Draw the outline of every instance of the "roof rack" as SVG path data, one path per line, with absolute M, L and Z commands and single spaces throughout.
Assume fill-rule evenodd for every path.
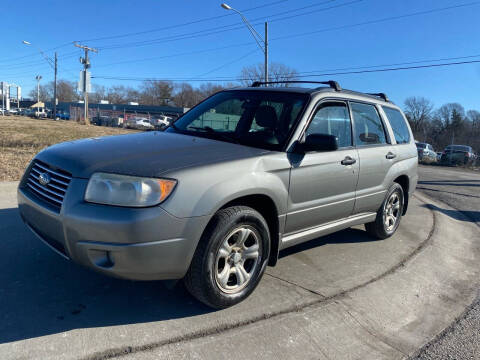
M 366 94 L 382 98 L 384 101 L 389 102 L 390 102 L 390 101 L 386 94 L 384 93 L 368 93 Z
M 259 87 L 260 85 L 277 84 L 301 83 L 305 83 L 320 84 L 328 85 L 336 91 L 341 91 L 342 89 L 338 82 L 332 80 L 326 81 L 301 81 L 291 80 L 287 80 L 285 81 L 272 81 L 264 82 L 256 81 L 252 83 L 251 87 Z

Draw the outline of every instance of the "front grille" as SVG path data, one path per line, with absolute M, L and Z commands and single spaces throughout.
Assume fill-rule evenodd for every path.
M 29 175 L 27 179 L 26 185 L 33 194 L 44 201 L 58 209 L 61 208 L 65 195 L 72 177 L 71 174 L 59 169 L 55 169 L 44 163 L 36 160 L 31 168 Z M 43 186 L 40 182 L 40 176 L 47 173 L 50 181 Z

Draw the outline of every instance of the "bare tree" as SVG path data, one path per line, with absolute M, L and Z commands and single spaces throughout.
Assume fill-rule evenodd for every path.
M 59 102 L 70 102 L 78 100 L 79 96 L 77 92 L 75 82 L 61 79 L 57 81 L 57 98 Z M 53 81 L 46 84 L 40 86 L 40 101 L 49 102 L 53 100 L 53 90 L 54 86 Z M 37 91 L 36 87 L 30 91 L 29 96 L 36 101 L 37 99 Z
M 460 116 L 463 119 L 465 116 L 465 111 L 462 105 L 458 103 L 448 103 L 441 106 L 435 113 L 435 117 L 442 122 L 444 128 L 446 129 L 451 128 L 455 121 L 457 126 L 458 124 Z
M 181 107 L 190 108 L 197 104 L 197 103 L 201 101 L 201 96 L 197 90 L 192 87 L 189 83 L 181 83 L 176 85 L 175 86 L 175 94 L 173 97 L 173 101 L 175 105 Z
M 141 94 L 140 99 L 142 104 L 149 105 L 167 105 L 168 101 L 172 98 L 173 90 L 173 85 L 171 82 L 163 81 L 151 80 L 147 80 L 142 83 L 141 88 Z
M 467 113 L 467 122 L 468 120 L 467 126 L 468 142 L 475 150 L 478 155 L 480 152 L 480 112 L 476 110 L 468 110 Z
M 106 97 L 107 92 L 105 87 L 97 84 L 93 84 L 93 88 L 94 90 L 89 96 L 89 101 L 92 103 L 99 103 L 101 99 L 102 100 L 106 100 L 107 95 Z
M 60 80 L 58 81 L 57 82 L 57 98 L 59 102 L 72 102 L 77 100 L 80 98 L 78 93 L 77 92 L 76 87 L 76 83 L 71 81 L 64 80 Z M 53 88 L 53 84 L 51 84 L 52 89 Z
M 432 118 L 433 103 L 429 100 L 423 97 L 409 97 L 404 101 L 405 109 L 405 114 L 410 124 L 412 131 L 415 135 L 423 135 L 425 138 L 425 133 L 429 122 Z
M 270 63 L 269 66 L 269 81 L 279 81 L 298 80 L 298 72 L 294 69 L 284 64 L 280 63 Z M 264 64 L 258 64 L 245 67 L 241 70 L 240 79 L 241 83 L 245 86 L 250 86 L 253 82 L 258 81 L 264 81 Z M 288 84 L 284 85 L 278 85 L 281 86 L 288 86 Z
M 39 101 L 44 102 L 51 101 L 53 97 L 53 93 L 50 89 L 48 85 L 40 85 L 39 90 Z M 35 85 L 35 88 L 30 91 L 28 95 L 32 100 L 36 102 L 37 100 L 37 88 Z

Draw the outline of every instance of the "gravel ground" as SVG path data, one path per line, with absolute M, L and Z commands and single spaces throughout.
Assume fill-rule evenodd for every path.
M 436 199 L 441 201 L 459 210 L 465 215 L 480 226 L 480 174 L 476 174 L 470 171 L 462 171 L 457 169 L 420 166 L 419 171 L 420 178 L 417 189 Z M 447 359 L 480 359 L 480 290 L 477 298 L 461 317 L 434 340 L 428 344 L 416 355 L 411 359 L 420 360 Z

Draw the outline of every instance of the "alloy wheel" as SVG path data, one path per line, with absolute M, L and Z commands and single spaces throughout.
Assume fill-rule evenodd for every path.
M 256 229 L 248 225 L 241 225 L 230 232 L 225 238 L 217 252 L 215 263 L 215 279 L 217 284 L 221 291 L 231 294 L 239 292 L 246 287 L 255 273 L 260 263 L 261 257 L 261 247 L 260 236 Z
M 390 196 L 385 204 L 384 208 L 383 217 L 385 229 L 388 233 L 395 229 L 395 227 L 400 217 L 400 198 L 399 194 L 395 190 Z

